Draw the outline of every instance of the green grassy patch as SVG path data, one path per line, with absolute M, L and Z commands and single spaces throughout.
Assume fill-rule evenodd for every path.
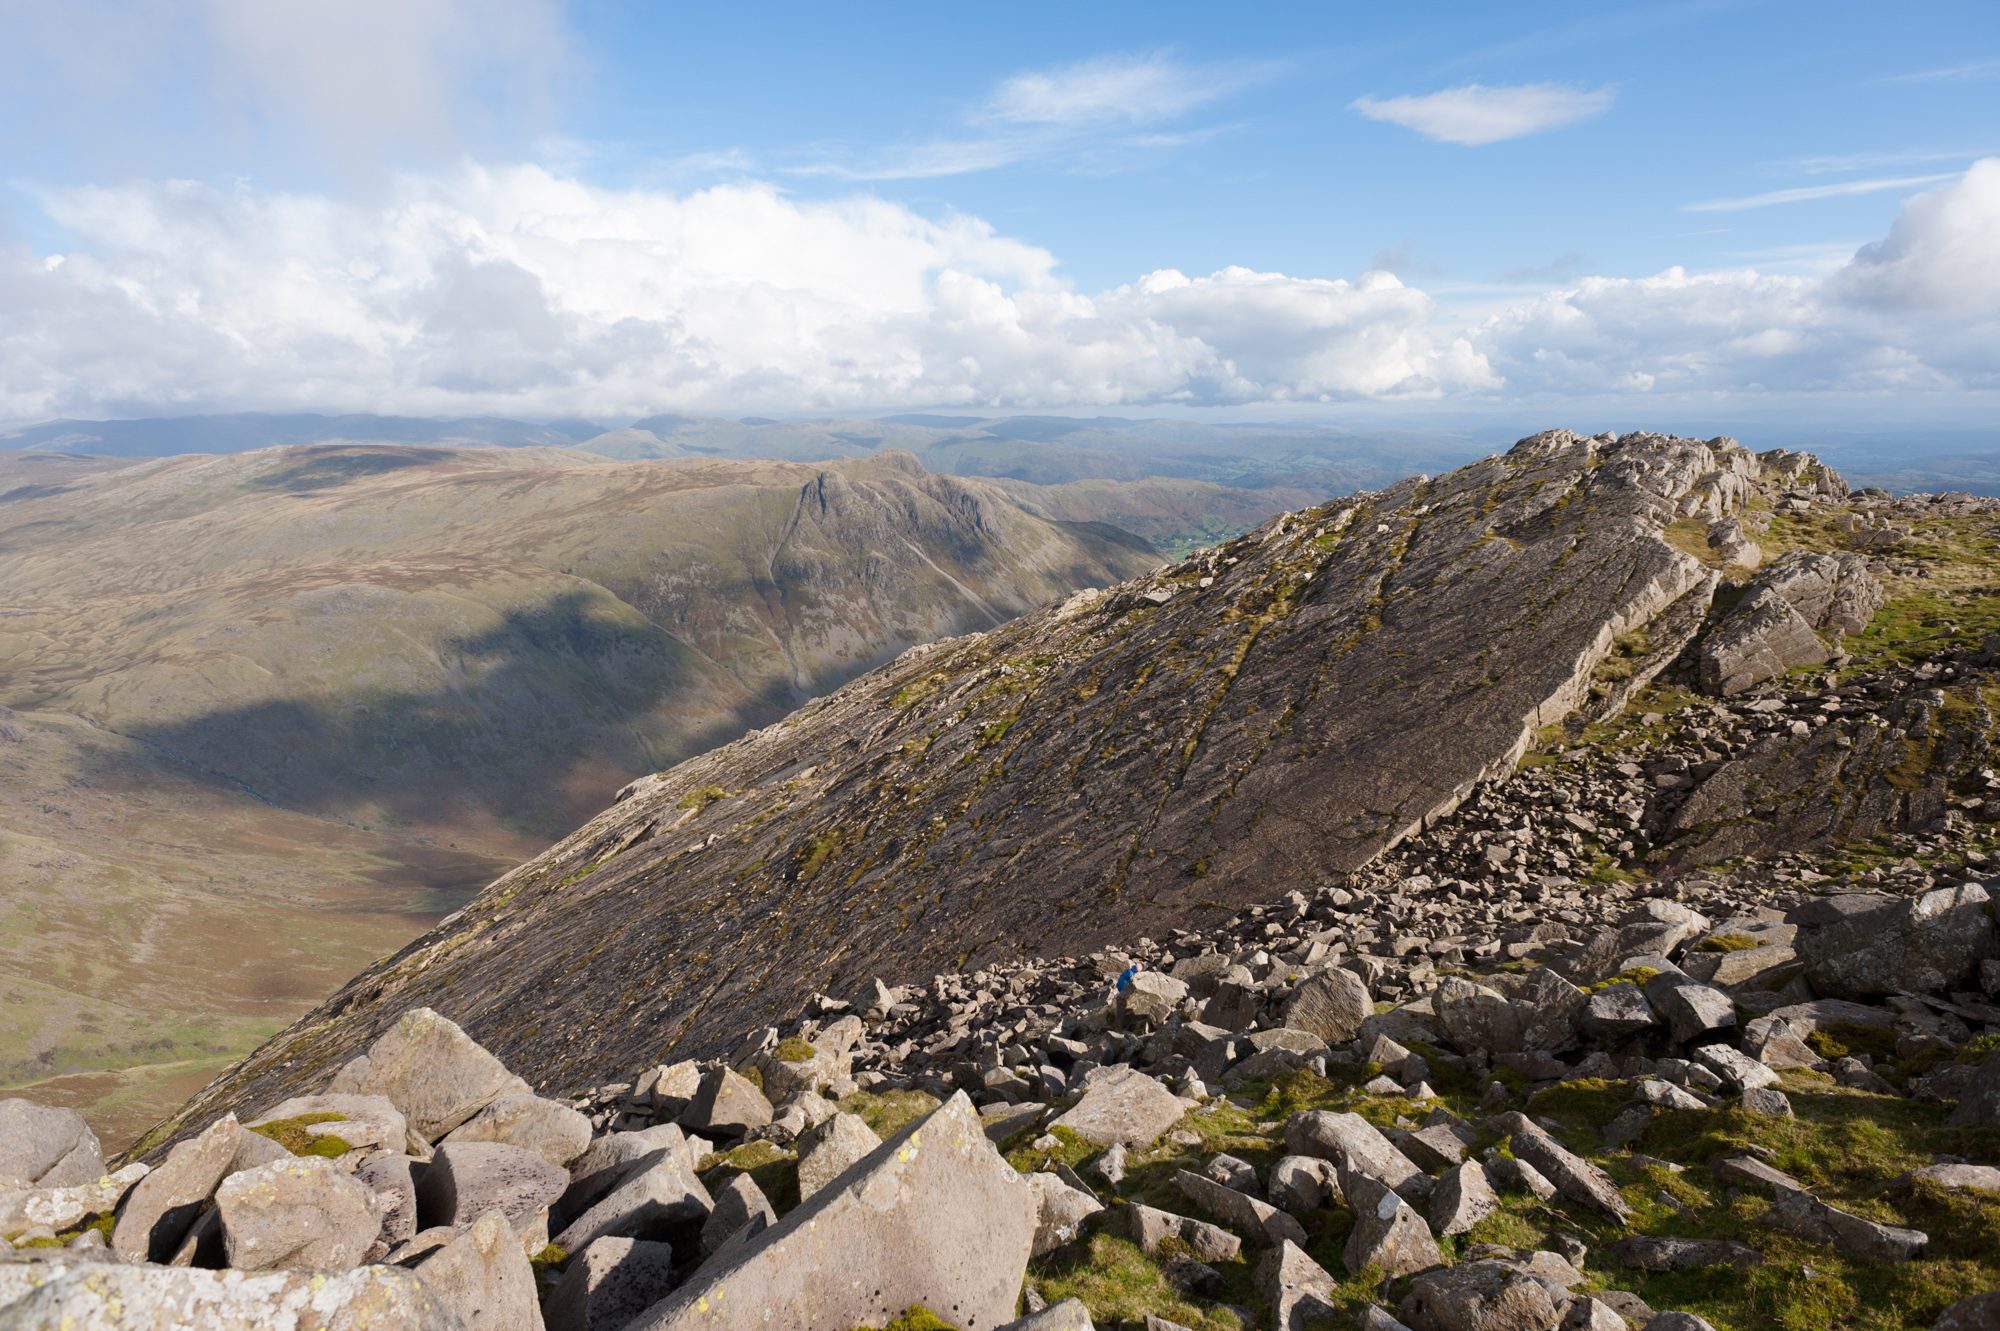
M 879 1137 L 886 1139 L 918 1119 L 934 1111 L 941 1103 L 933 1096 L 923 1091 L 903 1090 L 884 1092 L 857 1092 L 839 1101 L 839 1108 L 844 1112 L 855 1114 Z
M 775 1058 L 788 1063 L 801 1063 L 809 1061 L 816 1056 L 817 1050 L 810 1042 L 798 1037 L 789 1037 L 778 1044 L 773 1052 Z
M 319 1124 L 348 1121 L 347 1116 L 336 1112 L 316 1112 L 256 1125 L 251 1130 L 278 1143 L 295 1156 L 337 1159 L 353 1149 L 351 1144 L 336 1135 L 311 1133 L 306 1129 Z

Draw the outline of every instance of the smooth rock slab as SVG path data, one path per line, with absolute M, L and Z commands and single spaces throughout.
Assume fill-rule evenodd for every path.
M 1074 1187 L 1052 1172 L 1036 1172 L 1025 1177 L 1037 1195 L 1038 1219 L 1032 1250 L 1032 1256 L 1042 1256 L 1078 1238 L 1087 1222 L 1106 1209 L 1093 1194 Z
M 328 1086 L 329 1094 L 384 1095 L 403 1113 L 410 1129 L 430 1143 L 438 1140 L 504 1094 L 532 1094 L 532 1089 L 451 1021 L 427 1007 L 404 1012 L 360 1057 L 343 1067 Z
M 1064 1128 L 1097 1145 L 1149 1146 L 1182 1119 L 1188 1106 L 1156 1080 L 1126 1065 L 1116 1065 L 1099 1070 L 1087 1079 L 1083 1097 L 1049 1126 Z
M 1310 1032 L 1329 1044 L 1344 1044 L 1355 1039 L 1363 1022 L 1375 1013 L 1373 998 L 1360 977 L 1345 969 L 1334 967 L 1321 970 L 1297 984 L 1286 1010 L 1286 1025 Z
M 600 1237 L 615 1236 L 669 1240 L 678 1230 L 699 1229 L 713 1209 L 712 1199 L 681 1151 L 670 1147 L 636 1161 L 617 1186 L 563 1228 L 555 1241 L 569 1251 L 579 1251 Z
M 81 1115 L 70 1109 L 38 1105 L 23 1098 L 0 1099 L 0 1191 L 31 1188 L 63 1188 L 91 1183 L 106 1172 L 100 1142 Z
M 1518 1112 L 1504 1117 L 1507 1130 L 1511 1132 L 1510 1148 L 1517 1159 L 1531 1166 L 1549 1180 L 1562 1196 L 1622 1223 L 1630 1217 L 1631 1209 L 1611 1179 L 1600 1169 L 1570 1152 Z
M 260 1273 L 168 1267 L 48 1262 L 24 1268 L 37 1287 L 14 1302 L 6 1303 L 6 1283 L 0 1283 L 0 1321 L 13 1331 L 470 1331 L 411 1271 L 374 1265 L 344 1272 L 288 1272 Z
M 562 1223 L 583 1213 L 612 1190 L 640 1160 L 664 1149 L 680 1153 L 691 1167 L 696 1162 L 682 1130 L 675 1124 L 664 1124 L 640 1131 L 609 1133 L 595 1139 L 587 1150 L 568 1166 L 573 1181 L 551 1213 Z
M 919 1303 L 966 1331 L 986 1331 L 1012 1320 L 1037 1225 L 1036 1195 L 989 1143 L 969 1100 L 960 1092 L 931 1114 L 899 1132 L 834 1186 L 807 1200 L 744 1249 L 709 1261 L 692 1281 L 634 1322 L 632 1331 L 687 1331 L 691 1328 L 778 1327 L 844 1328 L 885 1323 Z
M 1145 1253 L 1154 1254 L 1168 1239 L 1177 1240 L 1203 1262 L 1233 1261 L 1241 1254 L 1241 1238 L 1218 1226 L 1137 1203 L 1130 1203 L 1120 1208 L 1120 1217 L 1125 1231 Z
M 672 1248 L 667 1244 L 627 1238 L 609 1237 L 596 1240 L 581 1254 L 574 1256 L 542 1311 L 547 1331 L 619 1331 L 646 1309 L 667 1295 L 672 1287 Z
M 739 1173 L 731 1177 L 715 1191 L 712 1211 L 703 1222 L 699 1238 L 700 1253 L 705 1257 L 712 1255 L 731 1240 L 746 1232 L 751 1235 L 776 1222 L 777 1216 L 768 1199 L 748 1173 Z
M 358 1266 L 381 1231 L 382 1209 L 371 1189 L 324 1158 L 297 1157 L 229 1175 L 214 1194 L 229 1267 L 239 1270 L 299 1269 L 340 1270 Z
M 733 1140 L 744 1137 L 752 1130 L 771 1123 L 774 1111 L 771 1103 L 754 1083 L 727 1066 L 719 1066 L 708 1073 L 678 1121 L 683 1127 L 716 1137 Z

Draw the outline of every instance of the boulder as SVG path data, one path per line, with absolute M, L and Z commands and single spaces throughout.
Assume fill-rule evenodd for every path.
M 54 1261 L 29 1267 L 34 1286 L 11 1304 L 0 1291 L 0 1316 L 9 1331 L 322 1331 L 469 1331 L 415 1273 L 393 1267 L 369 1266 L 342 1272 L 292 1271 L 261 1273 L 176 1267 Z
M 2000 1290 L 1963 1299 L 1949 1306 L 1932 1326 L 1931 1331 L 1993 1331 L 2000 1326 Z
M 1883 588 L 1868 570 L 1866 558 L 1849 553 L 1819 554 L 1795 551 L 1786 553 L 1752 580 L 1742 600 L 1711 627 L 1696 648 L 1697 668 L 1703 691 L 1720 696 L 1734 695 L 1794 668 L 1822 664 L 1831 654 L 1820 633 L 1856 633 L 1865 628 L 1884 601 Z
M 1589 994 L 1579 1017 L 1579 1030 L 1585 1037 L 1609 1044 L 1615 1044 L 1642 1033 L 1659 1024 L 1659 1017 L 1637 985 L 1620 982 Z
M 1360 977 L 1343 968 L 1329 967 L 1313 973 L 1295 987 L 1286 1009 L 1285 1025 L 1310 1032 L 1329 1044 L 1344 1044 L 1355 1039 L 1363 1022 L 1374 1013 L 1374 1000 Z
M 1128 1203 L 1119 1209 L 1119 1220 L 1125 1233 L 1146 1253 L 1153 1254 L 1167 1241 L 1175 1240 L 1202 1262 L 1223 1262 L 1235 1260 L 1241 1253 L 1241 1239 L 1218 1226 L 1137 1203 Z
M 1188 983 L 1163 972 L 1148 970 L 1133 976 L 1119 996 L 1119 1006 L 1127 1018 L 1153 1025 L 1162 1025 L 1174 1014 L 1189 992 Z
M 1664 973 L 1648 981 L 1644 987 L 1646 999 L 1668 1024 L 1671 1037 L 1676 1043 L 1688 1043 L 1732 1029 L 1736 1023 L 1733 1001 L 1722 991 L 1671 973 Z
M 377 1095 L 322 1094 L 289 1098 L 264 1110 L 246 1126 L 254 1130 L 274 1124 L 290 1123 L 311 1140 L 328 1139 L 347 1149 L 385 1150 L 401 1154 L 407 1145 L 407 1124 L 404 1116 L 388 1098 Z M 314 1117 L 325 1121 L 301 1122 Z
M 337 1270 L 359 1266 L 382 1229 L 382 1209 L 372 1189 L 324 1159 L 298 1156 L 225 1177 L 214 1195 L 229 1267 L 239 1270 L 298 1269 Z
M 1778 1187 L 1773 1205 L 1757 1221 L 1811 1242 L 1824 1244 L 1847 1256 L 1868 1261 L 1907 1261 L 1922 1255 L 1929 1242 L 1929 1236 L 1919 1231 L 1882 1225 L 1831 1206 L 1803 1191 Z
M 666 1244 L 622 1237 L 606 1237 L 593 1241 L 581 1254 L 573 1256 L 542 1311 L 547 1331 L 618 1331 L 672 1290 L 672 1248 Z
M 492 1101 L 448 1135 L 446 1142 L 488 1142 L 508 1145 L 531 1151 L 555 1167 L 567 1167 L 591 1145 L 591 1123 L 584 1115 L 564 1104 L 532 1095 L 507 1095 Z
M 1012 1321 L 997 1331 L 1096 1331 L 1088 1310 L 1080 1300 L 1072 1298 Z
M 1391 1276 L 1406 1275 L 1441 1264 L 1445 1260 L 1424 1220 L 1402 1197 L 1373 1178 L 1347 1171 L 1342 1178 L 1343 1189 L 1356 1221 L 1342 1252 L 1343 1265 L 1351 1276 L 1372 1268 Z
M 1278 1331 L 1303 1331 L 1310 1325 L 1323 1322 L 1338 1313 L 1335 1305 L 1338 1283 L 1334 1277 L 1306 1254 L 1299 1245 L 1288 1239 L 1281 1239 L 1261 1259 L 1253 1273 L 1253 1286 L 1272 1311 L 1272 1326 Z
M 1736 1049 L 1724 1044 L 1711 1044 L 1695 1049 L 1691 1056 L 1693 1061 L 1714 1071 L 1730 1088 L 1739 1092 L 1776 1086 L 1781 1078 L 1768 1066 L 1750 1058 Z
M 1296 1214 L 1328 1208 L 1340 1199 L 1337 1166 L 1329 1160 L 1301 1155 L 1287 1155 L 1279 1158 L 1271 1167 L 1266 1193 L 1272 1203 L 1289 1212 Z
M 699 1250 L 704 1257 L 712 1255 L 727 1243 L 741 1235 L 752 1236 L 765 1227 L 776 1222 L 777 1216 L 768 1199 L 748 1173 L 737 1173 L 719 1186 L 713 1196 L 713 1207 L 702 1225 L 699 1238 Z
M 1270 1245 L 1289 1240 L 1302 1246 L 1311 1242 L 1306 1231 L 1294 1217 L 1265 1202 L 1191 1171 L 1177 1170 L 1173 1180 L 1176 1188 L 1195 1205 L 1211 1213 L 1254 1243 Z
M 1631 1235 L 1618 1241 L 1610 1250 L 1614 1260 L 1627 1267 L 1656 1272 L 1726 1266 L 1744 1269 L 1761 1264 L 1762 1256 L 1756 1250 L 1734 1241 L 1711 1239 L 1695 1239 L 1673 1236 Z
M 1285 1127 L 1285 1144 L 1292 1153 L 1332 1160 L 1343 1172 L 1343 1187 L 1346 1173 L 1363 1175 L 1400 1192 L 1414 1202 L 1429 1198 L 1434 1181 L 1359 1114 L 1324 1111 L 1302 1111 L 1292 1114 Z
M 798 1207 L 747 1246 L 712 1259 L 685 1285 L 632 1323 L 632 1331 L 680 1331 L 729 1325 L 845 1328 L 886 1323 L 914 1304 L 944 1311 L 960 1326 L 993 1327 L 1012 1320 L 1038 1221 L 1035 1192 L 996 1152 L 963 1092 L 895 1135 L 838 1181 Z
M 38 1105 L 22 1098 L 0 1099 L 0 1190 L 62 1188 L 92 1183 L 105 1173 L 103 1153 L 98 1139 L 83 1118 L 73 1110 Z
M 1439 1180 L 1429 1202 L 1429 1221 L 1436 1234 L 1446 1236 L 1466 1233 L 1498 1208 L 1499 1199 L 1480 1162 L 1468 1160 L 1451 1168 Z
M 1516 1159 L 1532 1167 L 1552 1183 L 1560 1195 L 1621 1223 L 1630 1218 L 1631 1210 L 1614 1183 L 1602 1170 L 1573 1154 L 1518 1112 L 1502 1116 L 1505 1129 L 1511 1133 L 1510 1148 Z
M 569 1174 L 532 1151 L 500 1143 L 480 1141 L 464 1142 L 448 1141 L 441 1145 L 416 1186 L 420 1226 L 464 1227 L 486 1212 L 500 1210 L 517 1229 L 525 1231 L 562 1195 L 570 1182 Z
M 757 1085 L 727 1066 L 718 1066 L 707 1074 L 678 1122 L 683 1127 L 724 1140 L 739 1140 L 755 1129 L 769 1124 L 773 1118 L 773 1107 Z
M 424 1258 L 415 1269 L 436 1300 L 456 1315 L 466 1331 L 543 1331 L 534 1271 L 508 1218 L 497 1209 L 483 1214 L 467 1229 Z
M 427 1142 L 436 1142 L 494 1100 L 508 1094 L 532 1094 L 531 1088 L 451 1021 L 426 1007 L 405 1012 L 361 1056 L 341 1069 L 327 1089 L 330 1094 L 383 1095 L 403 1113 L 410 1129 Z
M 1938 889 L 1802 931 L 1796 947 L 1804 961 L 1806 978 L 1817 994 L 1858 1001 L 1906 992 L 1943 994 L 1972 987 L 1982 961 L 2000 956 L 2000 926 L 1995 925 L 1993 900 L 1987 885 L 1963 885 Z
M 379 1152 L 368 1155 L 357 1167 L 354 1178 L 374 1193 L 381 1218 L 380 1241 L 387 1249 L 411 1239 L 418 1230 L 418 1210 L 411 1158 L 398 1154 Z
M 128 1192 L 120 1206 L 110 1244 L 126 1260 L 165 1262 L 175 1253 L 207 1201 L 234 1164 L 244 1133 L 233 1114 L 224 1116 L 200 1134 L 177 1143 L 162 1162 Z
M 713 1208 L 712 1199 L 680 1149 L 666 1148 L 635 1161 L 611 1190 L 564 1226 L 555 1241 L 568 1251 L 577 1252 L 599 1237 L 616 1236 L 685 1242 L 697 1236 Z
M 1562 1323 L 1562 1315 L 1547 1285 L 1507 1261 L 1479 1260 L 1422 1272 L 1413 1279 L 1409 1292 L 1399 1307 L 1399 1315 L 1415 1331 L 1555 1331 Z
M 581 1214 L 615 1187 L 636 1162 L 661 1150 L 671 1150 L 681 1154 L 690 1166 L 697 1163 L 681 1129 L 675 1124 L 662 1124 L 642 1131 L 609 1133 L 595 1139 L 583 1154 L 570 1164 L 569 1170 L 572 1182 L 551 1214 L 564 1221 Z
M 807 1199 L 835 1181 L 847 1168 L 879 1148 L 882 1140 L 857 1115 L 837 1113 L 801 1136 L 798 1142 L 798 1184 L 801 1200 Z
M 1051 1124 L 1051 1128 L 1064 1128 L 1097 1145 L 1149 1146 L 1184 1116 L 1187 1106 L 1155 1079 L 1125 1064 L 1100 1068 L 1086 1079 L 1083 1097 Z
M 1077 1239 L 1090 1218 L 1103 1212 L 1105 1208 L 1093 1194 L 1070 1185 L 1054 1172 L 1037 1172 L 1025 1176 L 1036 1194 L 1038 1219 L 1031 1255 L 1039 1257 Z
M 75 1226 L 92 1216 L 112 1214 L 124 1195 L 150 1172 L 144 1163 L 133 1163 L 110 1175 L 101 1175 L 87 1183 L 69 1186 L 0 1190 L 0 1235 L 13 1235 L 36 1227 L 58 1232 Z

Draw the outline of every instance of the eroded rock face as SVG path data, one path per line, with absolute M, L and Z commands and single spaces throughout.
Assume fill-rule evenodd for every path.
M 340 1270 L 358 1265 L 381 1230 L 382 1208 L 371 1188 L 337 1169 L 329 1160 L 294 1157 L 230 1175 L 216 1191 L 215 1204 L 221 1219 L 228 1265 L 237 1270 L 297 1269 Z
M 1703 689 L 1721 696 L 1735 695 L 1797 667 L 1818 665 L 1830 658 L 1831 649 L 1821 635 L 1837 638 L 1864 630 L 1884 602 L 1884 591 L 1860 555 L 1790 552 L 1752 579 L 1740 604 L 1713 627 L 1703 639 L 1697 656 Z
M 713 1259 L 693 1280 L 632 1324 L 632 1331 L 664 1331 L 756 1325 L 845 1327 L 884 1323 L 916 1304 L 943 1311 L 967 1331 L 989 1331 L 1011 1320 L 1039 1219 L 1035 1194 L 988 1142 L 971 1104 L 961 1093 L 884 1143 L 840 1182 L 806 1201 L 740 1251 Z
M 1981 962 L 2000 955 L 2000 926 L 1996 926 L 1991 884 L 1932 890 L 1913 900 L 1890 903 L 1802 933 L 1799 944 L 1808 980 L 1819 994 L 1842 999 L 1867 999 L 1901 992 L 1949 991 L 1970 986 Z
M 1761 472 L 1757 459 L 1728 440 L 1584 437 L 1556 430 L 1521 442 L 1505 456 L 1292 515 L 1145 580 L 1070 601 L 992 632 L 915 651 L 770 728 L 632 785 L 611 809 L 391 961 L 364 975 L 195 1105 L 193 1115 L 322 1076 L 410 1005 L 438 1006 L 535 1082 L 557 1088 L 629 1074 L 670 1045 L 683 1057 L 718 1052 L 744 1029 L 796 1008 L 813 984 L 843 993 L 1025 950 L 1084 947 L 1168 924 L 1190 928 L 1361 863 L 1458 804 L 1481 778 L 1509 770 L 1537 732 L 1584 703 L 1609 706 L 1668 664 L 1700 623 L 1716 574 L 1663 537 L 1673 522 L 1711 522 L 1740 513 Z M 1595 698 L 1593 670 L 1621 651 L 1621 681 Z M 638 994 L 658 1003 L 640 1030 L 624 1016 Z M 522 993 L 536 995 L 537 1021 L 518 1020 Z
M 427 1008 L 417 1008 L 398 1017 L 361 1057 L 341 1070 L 328 1088 L 332 1094 L 383 1095 L 403 1113 L 410 1129 L 433 1143 L 503 1095 L 532 1093 L 524 1082 L 450 1020 Z

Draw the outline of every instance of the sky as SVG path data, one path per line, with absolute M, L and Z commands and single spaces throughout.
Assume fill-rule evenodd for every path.
M 2000 397 L 2000 5 L 1709 0 L 1669 4 L 726 6 L 607 0 L 0 0 L 0 422 L 248 409 L 627 418 L 661 410 L 759 414 L 1043 410 L 1413 422 L 1529 412 L 1581 427 L 1664 414 L 1991 427 Z

